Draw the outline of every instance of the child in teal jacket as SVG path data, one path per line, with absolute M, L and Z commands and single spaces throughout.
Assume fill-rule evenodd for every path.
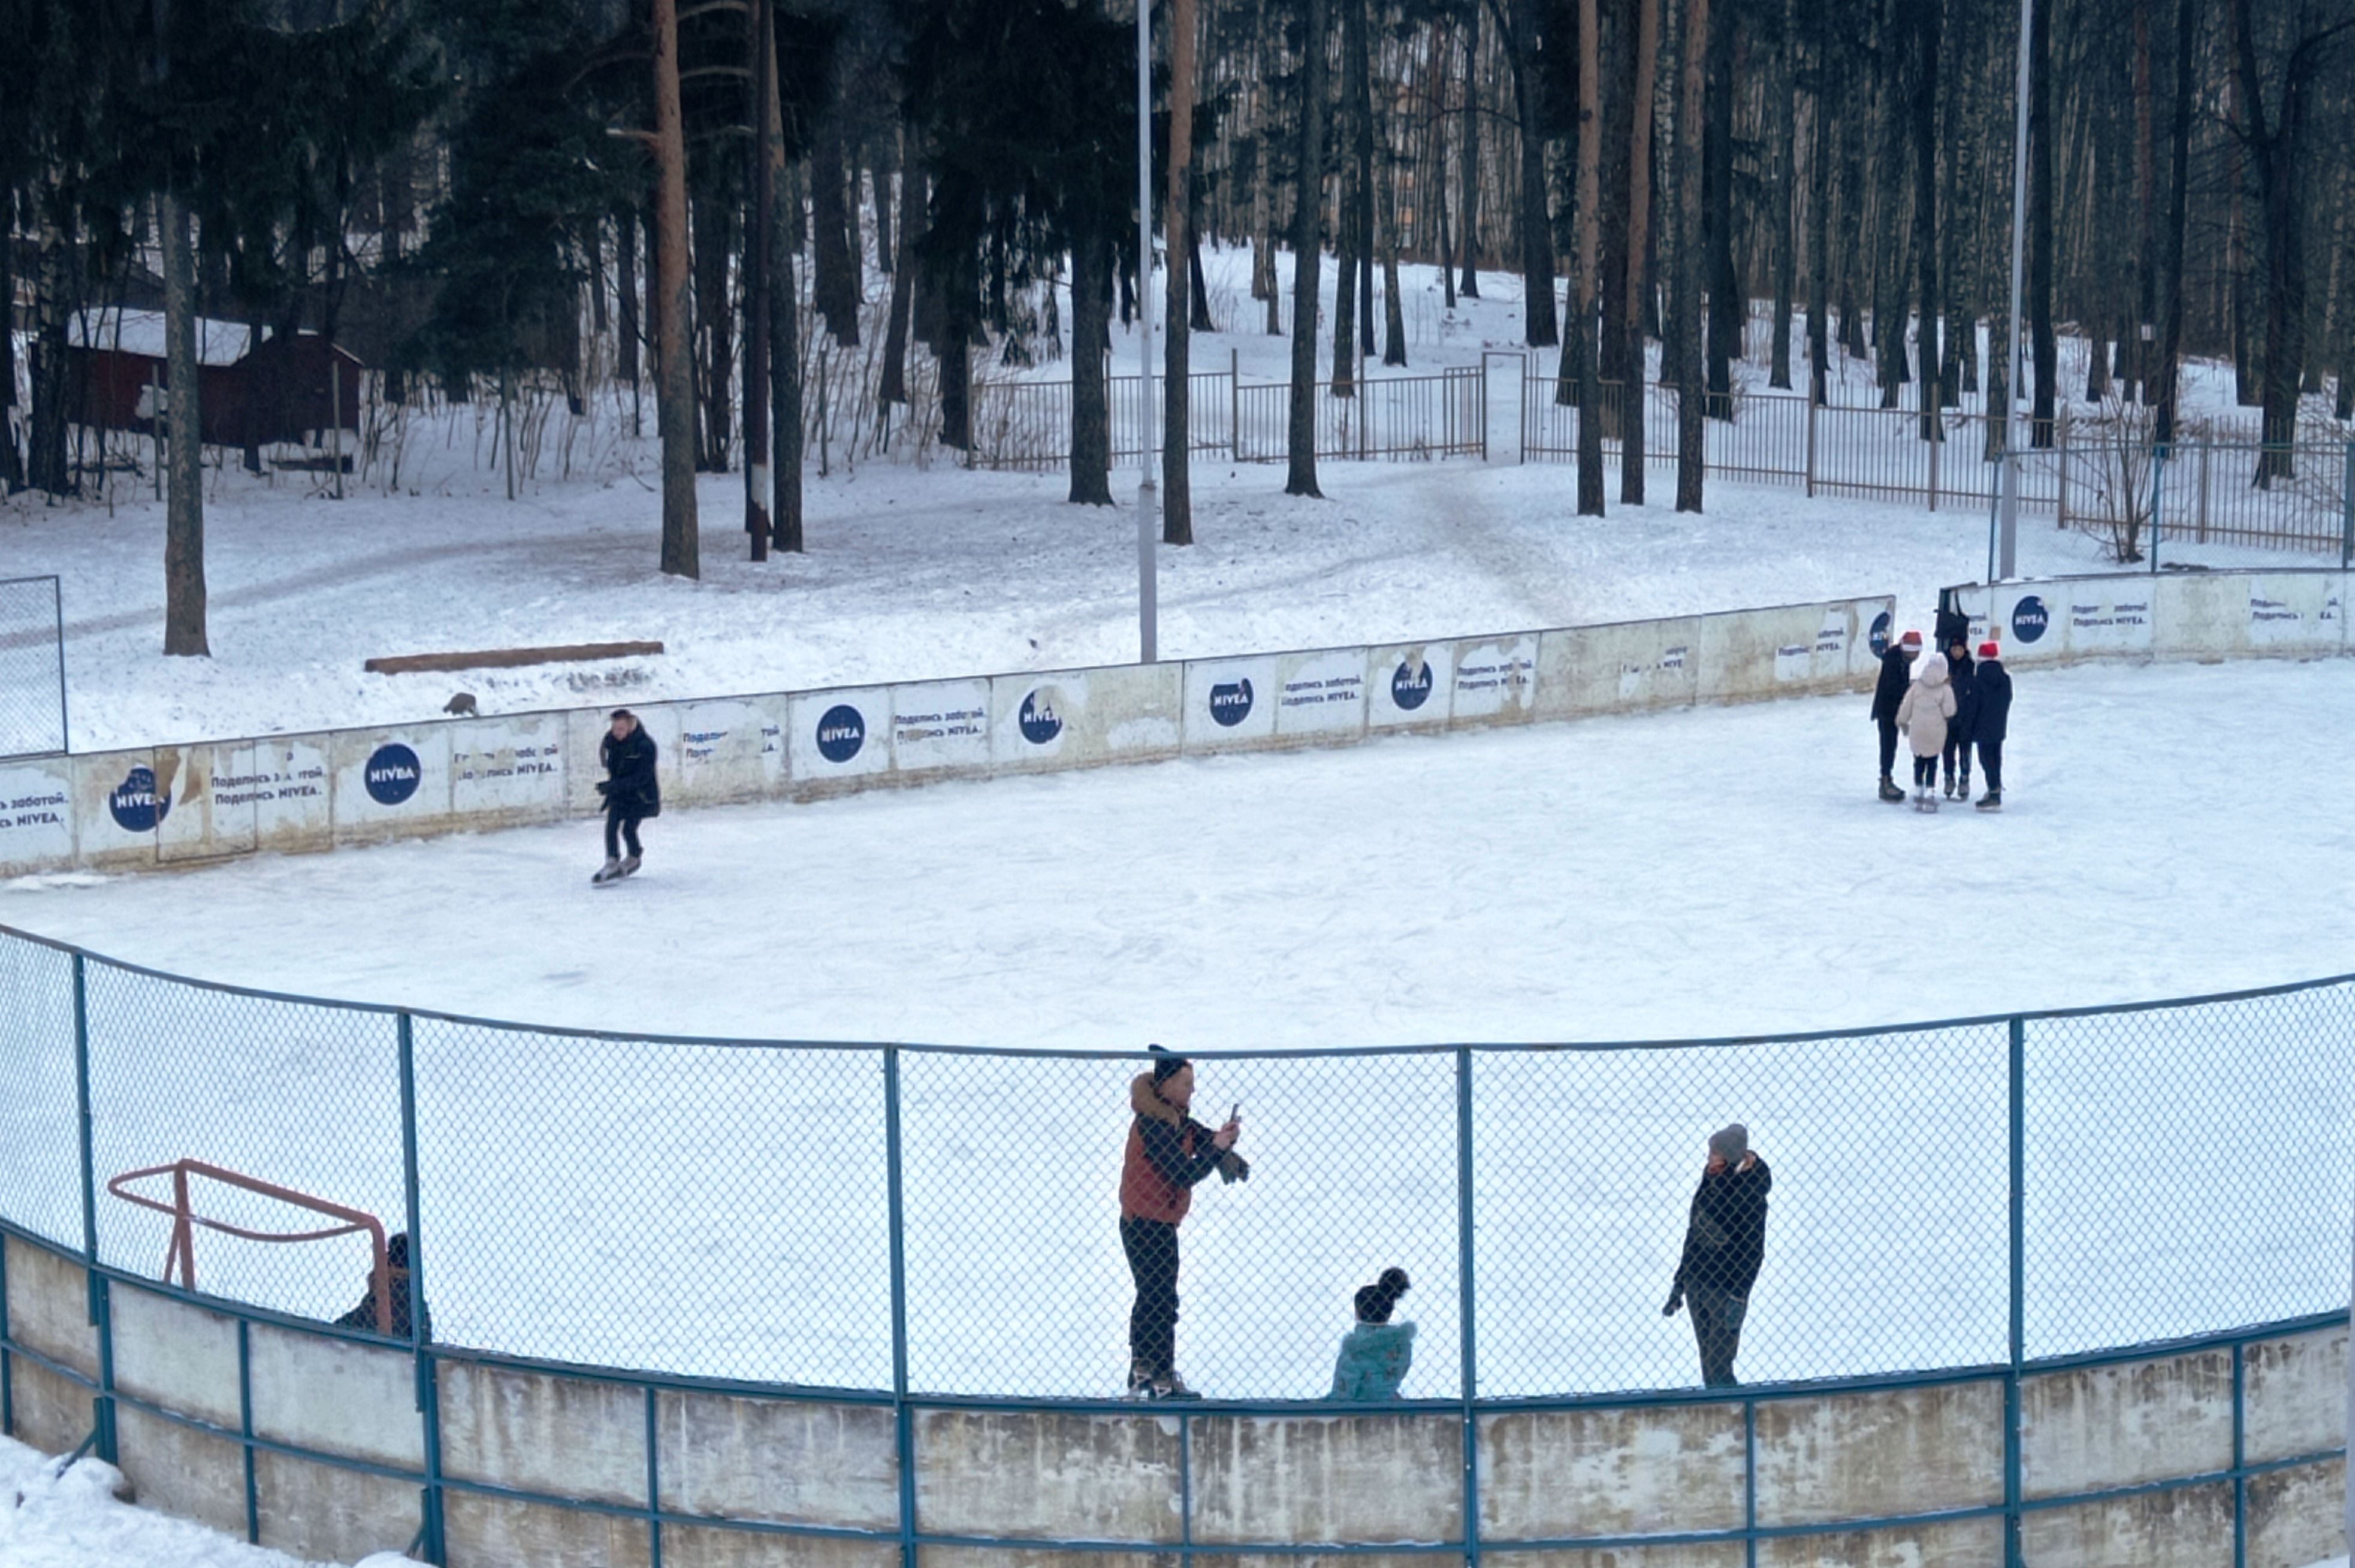
M 1399 1399 L 1401 1384 L 1411 1369 L 1416 1327 L 1412 1321 L 1391 1322 L 1397 1301 L 1411 1286 L 1405 1271 L 1392 1266 L 1384 1270 L 1376 1284 L 1360 1288 L 1355 1295 L 1356 1324 L 1340 1344 L 1329 1399 L 1359 1403 L 1381 1403 Z

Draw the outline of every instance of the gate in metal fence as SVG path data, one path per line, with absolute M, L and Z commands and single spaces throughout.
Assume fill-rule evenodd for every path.
M 69 750 L 60 588 L 58 577 L 48 576 L 0 581 L 0 758 L 60 753 Z

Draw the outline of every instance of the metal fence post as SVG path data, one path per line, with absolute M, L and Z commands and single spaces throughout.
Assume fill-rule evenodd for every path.
M 101 1267 L 95 1200 L 96 1188 L 86 957 L 77 951 L 71 958 L 76 1075 L 88 1322 L 98 1330 L 99 1389 L 93 1402 L 92 1445 L 100 1457 L 109 1464 L 117 1463 L 110 1296 Z
M 1807 400 L 1806 432 L 1805 482 L 1806 497 L 1812 498 L 1816 496 L 1817 475 L 1818 405 L 1811 390 Z M 1637 417 L 1643 417 L 1640 409 Z
M 69 754 L 71 751 L 60 580 L 53 575 L 51 579 L 53 596 L 53 624 L 58 672 L 58 688 L 59 712 L 59 745 L 61 751 Z M 2355 473 L 2355 446 L 2350 446 L 2350 473 Z
M 899 1048 L 888 1045 L 883 1048 L 890 1313 L 891 1317 L 892 1383 L 899 1477 L 899 1533 L 902 1568 L 919 1568 L 916 1540 L 914 1454 L 911 1413 L 908 1404 L 909 1381 L 902 1140 Z
M 2054 424 L 2054 443 L 2057 480 L 2057 528 L 2065 530 L 2068 523 L 2067 505 L 2069 478 L 2068 445 L 2069 411 L 2064 404 Z
M 2248 1496 L 2245 1449 L 2246 1343 L 2235 1342 L 2232 1348 L 2232 1410 L 2233 1568 L 2246 1568 Z
M 414 1403 L 420 1416 L 427 1483 L 421 1498 L 421 1544 L 428 1563 L 443 1563 L 444 1552 L 437 1380 L 425 1309 L 424 1252 L 420 1226 L 420 1186 L 412 1015 L 402 1011 L 396 1015 L 396 1038 L 401 1123 L 404 1218 L 409 1253 L 409 1317 L 414 1371 Z
M 2343 570 L 2355 566 L 2355 440 L 2346 445 L 2344 472 L 2342 483 L 2342 515 L 2341 565 Z M 62 645 L 60 642 L 60 656 L 62 659 Z M 60 681 L 62 693 L 62 667 Z
M 1477 1568 L 1481 1555 L 1479 1531 L 1476 1321 L 1475 1277 L 1476 1257 L 1475 1228 L 1473 1116 L 1473 1052 L 1460 1046 L 1456 1053 L 1456 1104 L 1458 1143 L 1458 1243 L 1460 1368 L 1463 1440 L 1463 1482 L 1465 1561 L 1473 1568 Z
M 1934 514 L 1937 508 L 1940 476 L 1940 454 L 1944 443 L 1943 421 L 1939 404 L 1942 385 L 1936 378 L 1932 378 L 1923 384 L 1923 395 L 1928 410 L 1928 510 Z
M 1231 345 L 1230 388 L 1231 414 L 1230 421 L 1231 462 L 1241 463 L 1241 441 L 1239 348 Z
M 2199 448 L 2199 493 L 2197 507 L 2196 536 L 2198 542 L 2206 543 L 2208 535 L 2210 508 L 2210 476 L 2213 441 L 2202 441 Z
M 2156 575 L 2160 570 L 2159 558 L 2164 500 L 2164 480 L 2169 453 L 2168 445 L 2161 443 L 2153 447 L 2152 491 L 2148 531 L 2150 571 Z
M 2005 1392 L 2004 1468 L 2006 1560 L 2009 1568 L 2019 1568 L 2022 1563 L 2021 1376 L 2024 1355 L 2025 1275 L 2025 1126 L 2024 1123 L 2025 1020 L 2017 1015 L 2009 1020 L 2009 1349 Z

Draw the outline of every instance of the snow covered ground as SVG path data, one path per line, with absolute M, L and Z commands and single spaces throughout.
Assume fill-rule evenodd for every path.
M 2078 669 L 2021 676 L 2003 815 L 1880 805 L 1861 697 L 1704 709 L 1307 754 L 1231 758 L 663 817 L 638 880 L 592 891 L 587 825 L 237 864 L 166 879 L 45 879 L 0 891 L 0 922 L 212 980 L 603 1029 L 1131 1051 L 1676 1038 L 2132 1001 L 2347 971 L 2355 838 L 2328 784 L 2355 767 L 2355 664 Z M 1998 1360 L 2004 1322 L 2004 1037 L 2000 1028 L 1651 1054 L 1483 1055 L 1475 1074 L 1484 1392 L 1648 1386 L 1690 1377 L 1686 1328 L 1658 1316 L 1702 1135 L 1741 1116 L 1779 1170 L 1775 1239 L 1742 1364 L 1760 1378 Z M 566 1040 L 422 1022 L 417 1037 L 429 1276 L 438 1333 L 456 1343 L 669 1369 L 873 1386 L 888 1380 L 881 1073 L 873 1055 Z M 2031 1354 L 2264 1320 L 2344 1302 L 2346 1203 L 2317 1204 L 2298 1172 L 2355 1161 L 2344 990 L 2243 1007 L 2039 1027 L 2030 1037 Z M 1224 1392 L 1312 1393 L 1321 1387 L 1349 1289 L 1391 1261 L 1413 1272 L 1424 1340 L 1413 1392 L 1453 1391 L 1456 1153 L 1452 1056 L 1206 1065 L 1205 1105 L 1243 1102 L 1254 1179 L 1204 1193 L 1189 1231 L 1188 1371 Z M 929 1390 L 1086 1392 L 1115 1382 L 1127 1282 L 1110 1230 L 1125 1064 L 911 1054 L 902 1061 L 913 1377 Z M 93 1088 L 102 1175 L 193 1153 L 397 1215 L 400 1191 L 390 1023 L 166 989 L 101 969 L 92 986 Z M 71 1113 L 54 971 L 0 951 L 20 1051 L 49 1062 L 49 1087 L 0 1109 L 0 1186 L 11 1211 L 74 1234 Z M 357 1296 L 357 1249 L 240 1249 L 206 1239 L 209 1287 L 321 1315 Z M 144 1270 L 162 1258 L 162 1229 L 112 1203 L 101 1215 L 109 1256 Z
M 732 477 L 704 481 L 704 579 L 666 579 L 656 571 L 654 498 L 634 481 L 562 487 L 515 504 L 479 496 L 354 499 L 339 504 L 259 489 L 208 516 L 212 658 L 162 659 L 162 510 L 148 501 L 114 510 L 0 505 L 0 555 L 7 572 L 62 575 L 73 744 L 80 751 L 437 717 L 453 689 L 476 692 L 484 712 L 1120 662 L 1135 656 L 1135 512 L 1065 506 L 1063 477 L 874 466 L 809 488 L 809 554 L 756 565 L 744 560 Z M 1196 478 L 1197 545 L 1160 550 L 1161 653 L 1183 657 L 1618 620 L 1891 591 L 1925 626 L 1937 588 L 1984 573 L 1986 516 L 1804 496 L 1791 490 L 1714 485 L 1708 516 L 1617 507 L 1602 521 L 1572 517 L 1567 468 L 1327 464 L 1324 502 L 1284 497 L 1278 470 L 1204 466 Z M 389 677 L 362 672 L 368 656 L 428 651 L 649 638 L 666 642 L 664 656 L 612 663 Z M 2094 540 L 2030 522 L 2023 559 L 2034 572 L 2100 570 Z M 2212 546 L 2199 559 L 2288 566 L 2300 558 Z
M 194 1523 L 122 1503 L 113 1494 L 122 1478 L 112 1467 L 87 1457 L 60 1471 L 59 1461 L 10 1440 L 0 1437 L 0 1496 L 14 1505 L 0 1509 L 0 1563 L 10 1568 L 299 1568 L 295 1558 L 251 1546 Z M 361 1568 L 391 1568 L 404 1559 L 384 1554 L 368 1560 Z

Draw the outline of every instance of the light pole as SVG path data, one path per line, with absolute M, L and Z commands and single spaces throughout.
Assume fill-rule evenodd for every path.
M 1138 219 L 1136 303 L 1139 369 L 1139 481 L 1137 512 L 1138 591 L 1140 664 L 1156 663 L 1156 535 L 1158 528 L 1158 499 L 1154 471 L 1152 362 L 1154 319 L 1150 273 L 1152 254 L 1150 125 L 1151 0 L 1137 0 L 1137 178 Z
M 2021 365 L 2020 322 L 2027 176 L 2029 155 L 2029 98 L 2030 88 L 2030 48 L 2033 0 L 2021 0 L 2016 87 L 2016 117 L 2012 227 L 2010 261 L 2010 336 L 2006 383 L 2007 405 L 2004 411 L 2004 441 L 1998 515 L 1998 581 L 2017 576 L 2019 483 L 2017 464 Z

